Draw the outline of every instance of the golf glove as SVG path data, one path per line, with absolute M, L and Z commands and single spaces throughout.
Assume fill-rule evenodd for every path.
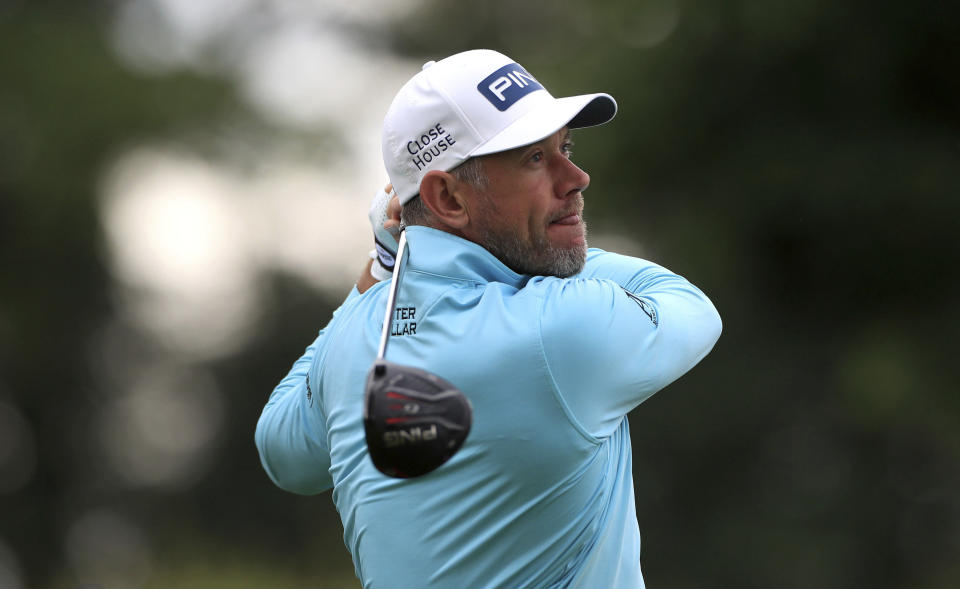
M 379 281 L 390 279 L 394 267 L 398 244 L 399 227 L 388 229 L 384 228 L 384 224 L 388 219 L 387 210 L 390 200 L 395 194 L 392 188 L 390 194 L 381 188 L 373 198 L 369 212 L 369 217 L 374 235 L 374 249 L 370 254 L 373 261 L 371 268 L 371 275 Z

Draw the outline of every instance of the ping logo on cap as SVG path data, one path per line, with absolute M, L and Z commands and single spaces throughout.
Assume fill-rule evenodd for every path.
M 481 94 L 499 110 L 504 112 L 520 99 L 530 93 L 544 88 L 541 84 L 521 66 L 516 63 L 511 63 L 495 71 L 479 83 L 477 87 Z

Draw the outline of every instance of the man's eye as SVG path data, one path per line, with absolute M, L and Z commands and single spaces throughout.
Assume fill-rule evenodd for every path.
M 565 156 L 569 158 L 573 155 L 573 142 L 567 142 L 562 145 L 561 149 Z
M 542 160 L 543 158 L 543 153 L 541 152 L 537 152 L 531 156 L 530 161 L 534 162 L 538 162 Z

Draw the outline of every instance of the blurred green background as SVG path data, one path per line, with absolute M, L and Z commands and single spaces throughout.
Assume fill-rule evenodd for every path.
M 519 61 L 558 95 L 607 90 L 621 105 L 614 123 L 578 134 L 575 158 L 592 176 L 587 207 L 593 244 L 651 258 L 690 278 L 710 295 L 724 318 L 724 335 L 704 363 L 630 415 L 645 576 L 650 588 L 954 588 L 960 586 L 960 372 L 954 357 L 960 341 L 960 245 L 960 3 L 945 2 L 625 0 L 529 2 L 184 0 L 1 0 L 0 19 L 0 588 L 358 588 L 329 495 L 297 497 L 274 488 L 261 470 L 253 443 L 254 424 L 269 393 L 347 292 L 369 246 L 365 213 L 370 194 L 387 179 L 379 167 L 378 124 L 395 90 L 425 61 L 477 46 L 498 49 Z

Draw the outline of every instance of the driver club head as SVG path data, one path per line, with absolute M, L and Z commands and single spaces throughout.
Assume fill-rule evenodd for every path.
M 364 423 L 367 446 L 373 463 L 380 472 L 395 478 L 412 478 L 431 472 L 449 460 L 462 446 L 472 426 L 472 406 L 464 394 L 447 381 L 427 371 L 378 359 L 370 370 L 366 384 L 364 404 Z

